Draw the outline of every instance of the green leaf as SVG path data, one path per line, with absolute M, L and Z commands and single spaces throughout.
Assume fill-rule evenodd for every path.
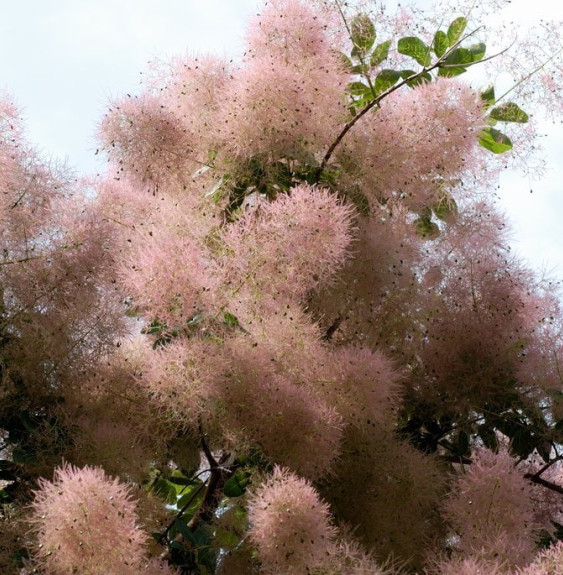
M 428 217 L 420 217 L 414 222 L 417 233 L 423 238 L 429 240 L 435 239 L 439 236 L 440 232 L 439 228 L 436 223 L 432 222 Z
M 407 85 L 412 88 L 416 87 L 416 86 L 428 83 L 432 81 L 432 77 L 430 73 L 424 72 L 424 73 L 416 75 L 416 77 L 408 81 Z M 406 80 L 417 73 L 412 70 L 402 70 L 400 73 L 401 77 Z
M 449 46 L 448 38 L 445 32 L 438 30 L 435 35 L 433 42 L 433 49 L 437 57 L 439 58 L 443 56 Z
M 194 480 L 190 478 L 186 477 L 179 472 L 174 471 L 174 474 L 169 477 L 168 481 L 173 484 L 183 486 L 192 485 L 194 482 Z
M 441 76 L 450 77 L 459 75 L 467 71 L 466 66 L 473 62 L 473 54 L 468 48 L 457 48 L 451 52 L 444 61 L 440 63 L 438 75 Z
M 362 97 L 371 94 L 371 90 L 369 86 L 359 81 L 355 81 L 348 84 L 346 89 L 352 96 L 357 97 Z
M 222 193 L 221 189 L 225 180 L 224 176 L 221 176 L 205 193 L 205 197 L 211 197 L 216 204 L 221 199 Z
M 470 437 L 465 431 L 461 430 L 458 435 L 457 442 L 457 447 L 459 455 L 464 456 L 470 456 Z
M 194 483 L 183 490 L 183 494 L 176 502 L 176 507 L 179 509 L 183 508 L 186 505 L 193 499 L 192 503 L 190 503 L 190 509 L 192 508 L 192 504 L 197 508 L 199 505 L 198 500 L 203 497 L 204 490 L 202 487 L 203 483 L 199 480 L 195 480 Z
M 380 65 L 387 58 L 389 53 L 389 49 L 391 45 L 391 41 L 389 40 L 382 43 L 378 44 L 372 52 L 370 60 L 370 64 L 372 68 Z
M 483 147 L 494 153 L 499 154 L 503 153 L 512 149 L 512 144 L 510 140 L 506 135 L 492 127 L 487 127 L 482 130 L 479 135 L 479 144 Z
M 344 70 L 350 73 L 353 73 L 354 64 L 348 56 L 342 52 L 339 52 L 338 55 L 341 61 L 342 67 L 343 65 Z
M 400 53 L 413 58 L 422 66 L 429 66 L 431 63 L 430 48 L 420 39 L 416 37 L 405 37 L 398 40 L 398 51 Z
M 468 48 L 472 55 L 473 62 L 477 62 L 481 60 L 485 56 L 486 50 L 486 45 L 481 42 L 472 45 Z
M 455 201 L 450 194 L 445 193 L 440 200 L 433 204 L 432 209 L 437 218 L 443 221 L 448 221 L 454 219 L 457 215 L 458 211 L 456 202 Z
M 167 325 L 161 323 L 154 319 L 148 326 L 142 328 L 141 333 L 151 335 L 158 335 L 162 333 L 167 330 Z
M 379 94 L 385 91 L 393 86 L 401 77 L 400 72 L 390 69 L 383 69 L 377 74 L 374 85 L 376 93 Z
M 237 317 L 229 312 L 224 312 L 224 322 L 227 326 L 232 327 L 237 327 L 240 325 Z
M 238 471 L 224 484 L 223 492 L 226 497 L 239 497 L 243 495 L 246 491 L 247 486 L 250 484 L 250 480 L 251 474 L 247 471 Z
M 495 104 L 495 93 L 494 86 L 491 82 L 481 89 L 480 94 L 481 98 L 485 103 L 485 109 Z
M 467 24 L 466 18 L 462 17 L 458 17 L 451 23 L 447 31 L 447 35 L 449 46 L 453 46 L 461 37 L 466 28 Z
M 231 550 L 235 549 L 241 542 L 241 537 L 235 533 L 228 530 L 219 527 L 215 529 L 215 536 L 214 538 L 215 544 L 222 548 L 222 549 Z
M 194 535 L 188 524 L 188 521 L 185 516 L 177 517 L 175 521 L 175 525 L 177 532 L 181 534 L 185 539 L 189 541 L 193 544 L 197 544 L 197 540 Z
M 177 500 L 177 493 L 175 488 L 173 484 L 168 481 L 163 477 L 159 477 L 152 485 L 151 490 L 154 494 L 160 497 L 170 504 L 175 504 Z
M 490 117 L 498 121 L 522 123 L 528 122 L 529 118 L 528 114 L 521 109 L 516 103 L 508 102 L 491 110 Z
M 367 14 L 358 14 L 353 19 L 351 23 L 351 39 L 354 45 L 354 49 L 352 51 L 352 56 L 363 56 L 371 49 L 376 39 L 376 33 L 374 25 Z
M 524 458 L 528 457 L 536 447 L 536 442 L 534 437 L 530 431 L 524 419 L 517 414 L 510 413 L 497 421 L 496 426 L 500 431 L 510 439 L 510 451 L 514 454 Z

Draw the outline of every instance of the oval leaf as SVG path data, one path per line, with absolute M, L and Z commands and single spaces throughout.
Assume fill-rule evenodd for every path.
M 480 92 L 481 98 L 485 104 L 485 109 L 495 104 L 495 95 L 494 84 L 490 83 L 482 88 Z
M 464 48 L 457 48 L 450 53 L 439 65 L 439 75 L 441 76 L 450 77 L 459 75 L 466 72 L 466 66 L 470 64 L 474 61 L 474 56 L 470 49 Z
M 482 130 L 479 135 L 479 144 L 483 147 L 494 153 L 499 154 L 503 153 L 512 149 L 512 144 L 510 140 L 506 135 L 492 127 L 487 127 Z
M 224 484 L 223 492 L 226 497 L 239 497 L 243 495 L 246 491 L 246 487 L 250 484 L 250 478 L 251 474 L 246 471 L 238 471 Z
M 448 42 L 450 46 L 453 46 L 461 37 L 467 25 L 467 20 L 463 17 L 458 17 L 451 23 L 448 29 L 447 34 Z
M 371 67 L 375 67 L 380 65 L 385 59 L 387 59 L 391 43 L 390 39 L 376 46 L 371 55 L 370 62 Z
M 353 96 L 358 97 L 362 97 L 367 95 L 371 93 L 371 89 L 365 84 L 359 81 L 355 81 L 348 84 L 346 91 L 350 93 Z
M 490 117 L 496 120 L 508 122 L 526 123 L 529 119 L 528 114 L 521 109 L 516 103 L 508 102 L 491 110 Z
M 438 30 L 435 35 L 433 42 L 433 49 L 437 57 L 439 58 L 443 56 L 449 46 L 448 38 L 445 32 Z
M 352 73 L 354 66 L 354 65 L 350 58 L 345 54 L 339 51 L 338 56 L 341 61 L 342 66 L 346 72 L 351 73 Z
M 367 14 L 358 14 L 353 19 L 351 23 L 351 39 L 354 45 L 353 55 L 364 56 L 372 47 L 376 38 L 376 33 L 375 28 L 371 20 Z
M 376 76 L 375 83 L 375 90 L 378 95 L 393 86 L 401 77 L 400 72 L 390 69 L 384 69 Z
M 486 45 L 481 42 L 472 45 L 468 48 L 472 55 L 473 62 L 477 62 L 481 60 L 485 56 L 486 50 Z
M 427 66 L 431 64 L 430 48 L 420 39 L 416 37 L 405 37 L 398 40 L 398 51 L 400 53 L 413 58 L 422 66 Z
M 427 72 L 423 73 L 420 73 L 412 79 L 407 82 L 407 85 L 412 88 L 424 84 L 430 83 L 432 80 L 432 76 Z M 413 70 L 404 70 L 400 72 L 401 77 L 406 80 L 412 76 L 416 74 Z

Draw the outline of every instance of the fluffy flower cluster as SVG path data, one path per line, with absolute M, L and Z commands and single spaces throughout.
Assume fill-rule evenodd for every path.
M 533 521 L 534 514 L 531 485 L 515 467 L 515 462 L 505 449 L 497 454 L 483 448 L 475 453 L 472 464 L 458 477 L 456 485 L 444 507 L 445 515 L 460 538 L 459 549 L 463 554 L 487 561 L 504 562 L 508 565 L 522 565 L 531 559 L 534 549 L 534 542 L 540 526 Z
M 224 269 L 227 285 L 237 290 L 244 284 L 255 285 L 260 292 L 268 291 L 274 295 L 283 293 L 301 297 L 310 290 L 330 282 L 336 272 L 347 259 L 352 238 L 352 227 L 353 207 L 342 203 L 333 193 L 307 185 L 299 185 L 292 189 L 290 194 L 281 194 L 275 201 L 261 205 L 256 212 L 249 211 L 234 225 L 230 226 L 223 231 L 222 236 L 227 252 Z
M 412 90 L 397 92 L 386 99 L 381 108 L 371 115 L 368 121 L 358 124 L 349 145 L 353 147 L 354 156 L 361 158 L 366 193 L 370 196 L 401 198 L 411 209 L 419 210 L 430 205 L 437 197 L 440 181 L 458 177 L 467 170 L 475 169 L 482 152 L 477 144 L 477 134 L 484 126 L 482 105 L 477 95 L 468 85 L 454 79 L 440 79 L 434 82 L 421 85 Z
M 85 467 L 80 469 L 68 464 L 55 471 L 54 482 L 41 480 L 33 505 L 35 516 L 34 521 L 38 538 L 37 558 L 45 572 L 51 575 L 70 575 L 76 573 L 83 575 L 106 575 L 110 574 L 137 575 L 143 566 L 146 536 L 137 523 L 138 519 L 127 487 L 116 480 L 107 477 L 101 468 Z
M 224 407 L 222 424 L 226 429 L 236 430 L 259 447 L 272 461 L 278 462 L 311 479 L 318 479 L 330 470 L 339 452 L 342 427 L 340 416 L 311 386 L 283 368 L 283 363 L 276 359 L 276 349 L 261 341 L 253 341 L 249 336 L 240 336 L 228 343 L 231 356 L 231 376 L 229 382 L 217 391 Z M 300 363 L 296 365 L 305 365 L 305 357 L 298 354 L 292 354 Z
M 259 488 L 250 501 L 249 510 L 249 519 L 251 523 L 251 537 L 258 549 L 265 573 L 272 574 L 284 572 L 288 575 L 306 575 L 325 565 L 336 550 L 334 540 L 337 530 L 330 524 L 330 512 L 327 504 L 321 501 L 315 489 L 306 481 L 283 469 L 276 467 L 270 479 Z
M 248 49 L 242 68 L 227 91 L 225 101 L 229 103 L 219 111 L 216 124 L 222 145 L 233 154 L 247 158 L 259 154 L 270 154 L 274 157 L 299 157 L 310 152 L 311 144 L 328 146 L 346 117 L 344 94 L 347 78 L 343 72 L 336 54 L 332 49 L 325 19 L 319 17 L 319 12 L 312 3 L 301 0 L 276 1 L 268 3 L 250 26 L 247 41 Z

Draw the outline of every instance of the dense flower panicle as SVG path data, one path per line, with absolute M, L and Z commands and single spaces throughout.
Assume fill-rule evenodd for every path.
M 217 119 L 218 136 L 226 149 L 236 156 L 247 158 L 256 155 L 270 155 L 274 158 L 286 157 L 305 159 L 321 147 L 327 147 L 336 136 L 346 117 L 344 90 L 349 77 L 342 70 L 337 54 L 331 49 L 327 27 L 317 11 L 310 3 L 299 0 L 281 0 L 267 5 L 252 26 L 248 39 L 249 48 L 241 67 L 235 75 Z
M 329 365 L 334 378 L 327 387 L 327 395 L 347 422 L 359 426 L 366 425 L 371 426 L 376 423 L 381 423 L 392 414 L 391 409 L 397 405 L 400 391 L 399 382 L 400 375 L 389 360 L 379 351 L 374 352 L 368 349 L 360 347 L 341 347 L 335 351 Z
M 314 3 L 301 0 L 274 0 L 268 2 L 256 16 L 248 22 L 246 39 L 248 48 L 254 57 L 260 57 L 264 52 L 277 53 L 285 60 L 301 61 L 313 58 L 318 60 L 329 59 L 333 50 L 329 31 L 335 24 L 335 11 L 321 13 L 318 6 Z
M 563 575 L 563 543 L 560 541 L 553 544 L 548 548 L 539 553 L 531 564 L 518 571 L 518 575 Z
M 308 291 L 329 284 L 350 255 L 353 229 L 352 224 L 353 208 L 343 203 L 331 192 L 306 185 L 299 185 L 291 190 L 291 194 L 280 194 L 275 201 L 261 205 L 256 211 L 247 211 L 240 220 L 223 231 L 222 236 L 227 252 L 224 262 L 225 283 L 236 292 L 242 284 L 254 285 L 261 292 L 292 294 L 302 298 Z
M 101 468 L 85 467 L 81 469 L 68 465 L 56 469 L 53 483 L 42 479 L 33 504 L 34 518 L 38 538 L 37 559 L 45 572 L 54 575 L 70 575 L 76 573 L 85 575 L 138 574 L 143 560 L 146 535 L 137 524 L 138 519 L 127 486 L 107 477 Z
M 420 255 L 419 243 L 413 238 L 412 225 L 406 221 L 404 210 L 395 209 L 391 218 L 382 221 L 377 218 L 360 218 L 352 247 L 354 255 L 346 263 L 334 285 L 310 295 L 309 308 L 327 330 L 337 320 L 338 328 L 331 338 L 334 342 L 357 345 L 357 335 L 362 333 L 362 345 L 373 348 L 392 349 L 402 355 L 402 362 L 413 354 L 413 345 L 403 339 L 403 334 L 409 330 L 413 317 L 409 310 L 417 307 L 420 296 L 414 265 Z
M 127 97 L 116 103 L 105 118 L 101 128 L 102 143 L 108 154 L 109 159 L 117 166 L 121 175 L 128 177 L 146 189 L 154 189 L 172 182 L 177 178 L 181 181 L 188 178 L 183 172 L 186 166 L 192 144 L 175 115 L 165 107 L 159 98 L 150 94 L 145 94 L 138 98 Z
M 166 415 L 174 420 L 181 426 L 197 428 L 198 418 L 208 419 L 209 401 L 215 390 L 223 385 L 225 372 L 229 369 L 228 359 L 223 355 L 217 343 L 196 337 L 179 339 L 168 343 L 147 356 L 145 366 L 137 382 L 150 393 Z
M 366 193 L 370 196 L 401 199 L 412 209 L 417 211 L 430 205 L 439 199 L 441 183 L 458 178 L 476 168 L 484 154 L 477 142 L 477 134 L 485 125 L 482 105 L 477 94 L 467 85 L 454 79 L 440 79 L 434 82 L 421 85 L 412 90 L 394 93 L 384 101 L 380 110 L 370 115 L 366 122 L 357 124 L 350 140 L 342 149 L 345 153 L 348 146 L 353 146 L 352 153 L 359 158 Z
M 407 562 L 414 571 L 425 564 L 427 550 L 435 544 L 443 534 L 437 511 L 444 492 L 443 469 L 436 458 L 425 455 L 406 442 L 399 440 L 387 423 L 369 426 L 347 426 L 344 431 L 341 446 L 341 453 L 334 476 L 321 483 L 321 494 L 329 503 L 334 514 L 343 523 L 349 525 L 358 541 L 383 564 L 391 558 L 399 562 Z
M 331 524 L 329 508 L 321 499 L 311 484 L 286 470 L 276 467 L 271 477 L 256 492 L 252 497 L 249 504 L 249 519 L 252 526 L 250 533 L 252 540 L 258 549 L 264 573 L 286 573 L 290 575 L 305 575 L 326 564 L 335 550 L 335 542 L 336 530 Z
M 2 253 L 0 271 L 0 313 L 2 317 L 2 372 L 0 412 L 0 428 L 9 427 L 14 413 L 24 409 L 37 415 L 39 423 L 27 439 L 36 448 L 38 465 L 47 465 L 39 472 L 50 473 L 48 462 L 58 449 L 57 461 L 62 447 L 68 441 L 49 433 L 50 426 L 45 424 L 70 387 L 76 385 L 78 371 L 83 373 L 97 365 L 101 354 L 108 354 L 123 331 L 121 302 L 114 285 L 114 262 L 109 253 L 113 232 L 97 211 L 88 182 L 70 177 L 65 168 L 43 159 L 25 140 L 22 123 L 13 104 L 2 102 L 0 107 L 0 241 Z
M 138 440 L 137 430 L 127 420 L 127 414 L 121 413 L 119 420 L 115 414 L 109 413 L 107 404 L 102 404 L 100 408 L 106 408 L 106 412 L 89 411 L 72 422 L 77 426 L 73 444 L 74 449 L 72 455 L 73 462 L 99 466 L 111 475 L 142 480 L 149 467 L 148 459 L 151 454 Z
M 313 479 L 318 479 L 330 471 L 339 453 L 341 433 L 341 418 L 312 387 L 299 379 L 298 375 L 286 372 L 275 357 L 275 349 L 245 335 L 240 335 L 227 342 L 231 358 L 229 380 L 217 390 L 217 397 L 222 407 L 220 425 L 240 436 L 241 442 L 246 441 L 258 446 L 271 461 L 280 463 L 303 476 Z
M 208 303 L 205 299 L 213 285 L 206 249 L 198 236 L 198 223 L 192 220 L 189 213 L 174 213 L 174 206 L 162 200 L 160 212 L 152 216 L 152 225 L 137 228 L 129 233 L 132 239 L 130 251 L 124 259 L 121 272 L 123 283 L 135 303 L 150 317 L 170 325 L 186 322 Z
M 318 390 L 317 384 L 322 384 L 330 378 L 329 351 L 322 341 L 322 332 L 300 305 L 289 298 L 281 297 L 251 301 L 252 294 L 247 294 L 249 298 L 238 298 L 228 309 L 233 311 L 243 327 L 250 335 L 264 357 L 268 356 L 271 362 L 275 362 L 276 372 L 284 374 L 300 385 Z M 235 346 L 245 340 L 237 338 L 233 340 Z
M 161 77 L 158 76 L 160 69 L 154 69 L 151 74 L 155 77 L 151 92 L 157 92 L 166 108 L 174 114 L 190 145 L 181 155 L 186 164 L 196 169 L 202 167 L 191 162 L 201 162 L 204 166 L 208 159 L 208 151 L 215 148 L 215 144 L 212 140 L 213 131 L 209 128 L 215 124 L 218 111 L 222 103 L 222 97 L 232 78 L 232 72 L 226 60 L 213 55 L 205 55 L 196 57 L 188 56 L 174 59 L 162 66 Z
M 498 563 L 484 561 L 475 557 L 463 558 L 455 557 L 443 561 L 439 561 L 431 573 L 438 575 L 501 575 L 507 573 L 506 569 Z
M 512 401 L 515 387 L 520 390 L 533 388 L 547 390 L 561 387 L 557 372 L 555 350 L 559 349 L 557 330 L 553 328 L 551 317 L 557 316 L 558 306 L 548 282 L 536 280 L 506 248 L 506 223 L 494 208 L 482 201 L 464 203 L 455 225 L 448 226 L 434 243 L 434 249 L 425 257 L 423 283 L 427 296 L 419 301 L 423 328 L 420 334 L 419 351 L 416 360 L 420 367 L 412 375 L 407 385 L 411 398 L 428 412 L 440 417 L 463 413 L 468 414 L 484 405 L 489 407 L 507 405 Z M 519 401 L 533 411 L 535 399 L 523 393 Z
M 328 575 L 392 575 L 400 573 L 390 565 L 383 567 L 377 563 L 374 557 L 367 553 L 357 542 L 344 538 L 338 541 L 336 550 L 332 556 L 327 560 L 324 573 Z
M 457 548 L 464 556 L 472 556 L 488 561 L 497 561 L 513 566 L 523 565 L 531 559 L 534 548 L 534 541 L 542 525 L 535 523 L 532 495 L 532 487 L 515 466 L 515 461 L 505 449 L 495 453 L 483 448 L 472 456 L 473 461 L 457 479 L 455 486 L 443 508 L 444 514 L 460 538 Z

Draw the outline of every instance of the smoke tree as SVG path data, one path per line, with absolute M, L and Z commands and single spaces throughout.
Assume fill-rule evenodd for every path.
M 515 81 L 510 96 L 529 109 L 559 104 L 557 29 L 544 30 L 554 54 L 541 60 L 542 46 L 528 44 L 525 56 L 490 59 L 473 11 L 422 21 L 418 13 L 401 10 L 393 17 L 333 1 L 277 0 L 266 2 L 247 28 L 245 53 L 237 63 L 212 56 L 180 58 L 153 66 L 141 94 L 115 101 L 100 125 L 101 146 L 109 160 L 107 178 L 93 183 L 67 181 L 28 148 L 14 107 L 3 103 L 1 148 L 3 240 L 2 374 L 0 427 L 3 431 L 3 565 L 5 572 L 78 573 L 326 574 L 395 573 L 559 573 L 563 522 L 559 463 L 563 447 L 560 312 L 554 285 L 528 271 L 509 251 L 504 222 L 492 199 L 496 176 L 507 162 L 524 162 L 535 144 L 527 112 L 489 85 L 478 90 L 461 76 L 474 66 L 504 65 Z

